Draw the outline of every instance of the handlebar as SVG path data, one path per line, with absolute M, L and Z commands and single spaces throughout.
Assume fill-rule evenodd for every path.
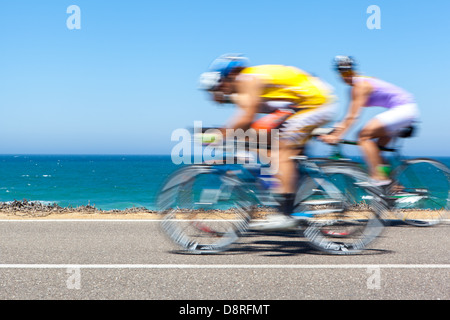
M 311 135 L 317 137 L 330 134 L 334 131 L 334 128 L 317 128 L 312 131 Z M 340 141 L 339 144 L 353 145 L 357 145 L 359 144 L 355 141 L 347 140 L 344 139 Z M 394 148 L 389 148 L 381 146 L 378 146 L 381 151 L 390 152 L 395 152 L 398 151 Z
M 244 141 L 236 141 L 235 139 L 234 143 L 242 146 L 242 145 L 246 148 L 250 147 L 251 148 L 259 148 L 270 147 L 270 144 L 264 144 L 260 142 Z M 316 128 L 311 132 L 311 136 L 318 138 L 319 136 L 331 134 L 334 130 L 334 128 Z M 342 139 L 338 144 L 353 145 L 357 145 L 359 144 L 355 141 Z M 390 148 L 381 146 L 378 146 L 381 151 L 390 152 L 397 152 L 398 150 L 394 148 Z M 221 129 L 216 127 L 205 127 L 207 128 L 202 128 L 201 133 L 203 134 L 212 129 L 215 130 Z M 222 142 L 226 142 L 225 140 Z M 210 143 L 205 143 L 208 144 Z

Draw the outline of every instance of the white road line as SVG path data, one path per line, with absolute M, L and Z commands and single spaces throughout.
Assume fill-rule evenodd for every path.
M 241 264 L 228 264 L 208 265 L 186 264 L 0 264 L 0 269 L 66 269 L 70 268 L 89 269 L 366 269 L 370 268 L 391 269 L 450 269 L 450 264 L 365 264 L 334 264 L 288 265 L 266 264 L 255 265 Z

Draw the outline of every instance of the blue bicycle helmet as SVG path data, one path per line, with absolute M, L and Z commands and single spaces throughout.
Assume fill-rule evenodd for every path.
M 200 88 L 207 91 L 213 90 L 219 85 L 221 81 L 229 75 L 233 69 L 238 68 L 243 68 L 247 67 L 249 62 L 247 58 L 240 54 L 226 54 L 219 57 L 213 61 L 208 70 L 208 72 L 203 73 L 200 78 Z

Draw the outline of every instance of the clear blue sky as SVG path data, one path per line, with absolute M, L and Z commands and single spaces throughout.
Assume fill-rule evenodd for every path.
M 197 90 L 198 77 L 216 56 L 229 52 L 244 52 L 254 64 L 279 64 L 294 65 L 317 75 L 335 87 L 340 100 L 339 119 L 344 115 L 348 100 L 348 89 L 329 66 L 335 54 L 352 54 L 359 62 L 363 73 L 397 84 L 415 94 L 422 113 L 420 136 L 407 142 L 405 150 L 409 155 L 450 156 L 450 40 L 450 0 L 417 1 L 397 0 L 286 1 L 244 0 L 217 1 L 205 0 L 138 1 L 46 0 L 41 1 L 1 0 L 0 5 L 1 58 L 0 63 L 0 154 L 48 153 L 77 154 L 168 154 L 175 143 L 169 140 L 174 129 L 192 126 L 195 120 L 202 120 L 205 125 L 221 125 L 232 113 L 233 107 L 219 107 L 208 100 L 205 94 Z M 81 8 L 81 30 L 69 30 L 66 25 L 67 7 L 73 4 Z M 368 6 L 374 4 L 381 8 L 381 30 L 369 30 L 366 25 Z M 354 132 L 369 118 L 382 110 L 367 110 Z

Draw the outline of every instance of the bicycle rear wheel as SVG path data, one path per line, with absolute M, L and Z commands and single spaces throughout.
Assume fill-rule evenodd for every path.
M 391 174 L 395 183 L 391 187 L 388 195 L 395 212 L 405 223 L 416 226 L 432 226 L 438 224 L 444 220 L 448 215 L 450 204 L 450 172 L 447 166 L 442 163 L 435 160 L 423 158 L 408 160 Z
M 333 162 L 328 162 L 320 165 L 323 174 L 318 177 L 308 177 L 300 187 L 297 196 L 297 211 L 303 212 L 309 215 L 303 233 L 313 247 L 329 254 L 354 254 L 359 253 L 368 247 L 380 234 L 385 227 L 381 217 L 387 208 L 379 194 L 380 190 L 376 190 L 358 186 L 354 183 L 365 181 L 367 177 L 364 171 L 351 163 Z
M 235 176 L 229 175 L 226 171 L 218 170 L 211 166 L 193 166 L 175 173 L 162 189 L 159 197 L 164 216 L 161 225 L 163 231 L 178 247 L 189 253 L 213 253 L 225 250 L 239 238 L 241 232 L 247 229 L 250 213 L 255 202 L 251 195 L 242 188 L 242 182 Z

